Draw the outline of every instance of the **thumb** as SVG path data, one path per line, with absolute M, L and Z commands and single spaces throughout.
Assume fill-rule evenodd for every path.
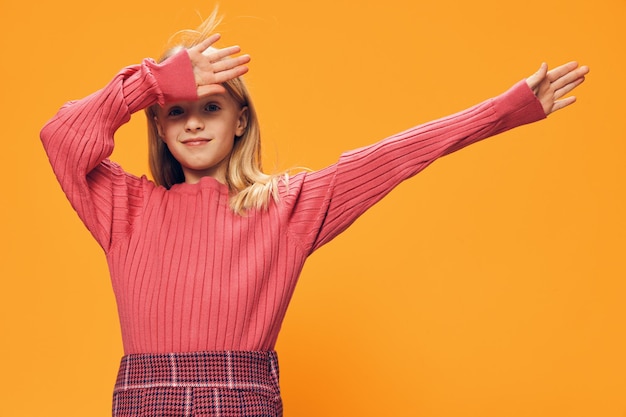
M 202 85 L 197 87 L 197 92 L 198 98 L 202 98 L 210 95 L 219 94 L 226 94 L 227 90 L 220 84 L 208 84 L 206 85 Z
M 531 89 L 535 90 L 539 85 L 545 78 L 547 74 L 548 69 L 548 65 L 544 62 L 543 62 L 538 70 L 532 75 L 526 79 L 527 84 Z

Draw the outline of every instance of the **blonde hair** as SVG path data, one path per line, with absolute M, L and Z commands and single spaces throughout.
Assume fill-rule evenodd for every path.
M 278 202 L 278 182 L 282 177 L 286 182 L 288 174 L 269 175 L 262 172 L 262 159 L 259 121 L 248 90 L 243 80 L 240 76 L 222 84 L 232 97 L 243 107 L 248 108 L 248 119 L 246 128 L 243 134 L 236 138 L 230 157 L 225 178 L 231 195 L 230 206 L 233 211 L 241 215 L 249 209 L 267 209 L 271 199 Z M 185 178 L 181 165 L 172 155 L 164 141 L 159 137 L 155 121 L 157 104 L 145 109 L 148 124 L 149 156 L 150 169 L 156 185 L 161 185 L 168 189 L 175 184 L 184 182 Z M 216 10 L 195 30 L 187 30 L 179 32 L 170 39 L 170 45 L 175 37 L 180 38 L 175 46 L 168 48 L 158 61 L 161 62 L 184 48 L 192 47 L 210 36 L 221 21 Z

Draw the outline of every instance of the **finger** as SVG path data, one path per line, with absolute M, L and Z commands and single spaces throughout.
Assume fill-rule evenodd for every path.
M 561 77 L 553 82 L 553 88 L 556 90 L 560 89 L 569 84 L 578 81 L 576 80 L 584 79 L 584 77 L 589 71 L 589 67 L 583 66 L 565 74 Z
M 240 56 L 222 60 L 213 64 L 213 68 L 215 73 L 224 71 L 243 65 L 247 64 L 250 60 L 250 55 L 242 55 Z
M 216 42 L 221 38 L 221 35 L 218 33 L 211 35 L 197 45 L 191 49 L 196 48 L 199 52 L 203 53 L 208 49 Z
M 546 63 L 542 63 L 537 71 L 532 75 L 526 79 L 528 86 L 534 91 L 539 85 L 544 78 L 545 78 L 547 70 L 547 65 Z
M 551 113 L 555 113 L 554 112 L 564 108 L 572 104 L 576 101 L 576 96 L 572 96 L 565 99 L 556 101 L 553 106 Z
M 551 70 L 546 74 L 550 82 L 553 82 L 576 69 L 578 67 L 578 63 L 576 61 L 572 61 L 557 67 Z
M 555 99 L 558 99 L 564 96 L 570 92 L 579 85 L 585 81 L 584 77 L 580 77 L 575 80 L 556 90 L 554 94 Z
M 248 66 L 238 66 L 234 68 L 220 72 L 215 74 L 215 83 L 222 83 L 238 77 L 248 72 Z
M 211 62 L 216 62 L 231 55 L 238 53 L 242 49 L 238 46 L 232 46 L 224 48 L 218 49 L 213 48 L 206 50 L 203 54 L 208 57 Z

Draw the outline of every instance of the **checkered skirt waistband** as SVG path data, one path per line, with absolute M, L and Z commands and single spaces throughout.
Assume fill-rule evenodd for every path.
M 199 352 L 153 354 L 132 354 L 122 358 L 113 397 L 113 417 L 160 417 L 167 416 L 194 417 L 200 416 L 205 417 L 217 416 L 224 417 L 282 417 L 282 402 L 280 396 L 277 355 L 274 351 L 261 352 L 243 351 L 205 351 Z
M 277 393 L 279 376 L 277 356 L 274 351 L 202 351 L 196 352 L 153 354 L 133 354 L 122 357 L 115 387 L 115 392 L 131 389 L 136 389 L 160 387 L 195 387 L 266 390 L 272 393 Z

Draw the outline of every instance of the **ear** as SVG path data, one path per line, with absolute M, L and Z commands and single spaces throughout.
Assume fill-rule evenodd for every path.
M 154 116 L 153 119 L 159 138 L 162 140 L 164 139 L 163 129 L 159 120 L 157 116 Z
M 243 106 L 239 113 L 239 116 L 237 120 L 236 131 L 235 133 L 237 137 L 238 137 L 242 136 L 246 129 L 248 124 L 249 115 L 249 111 L 247 106 Z

